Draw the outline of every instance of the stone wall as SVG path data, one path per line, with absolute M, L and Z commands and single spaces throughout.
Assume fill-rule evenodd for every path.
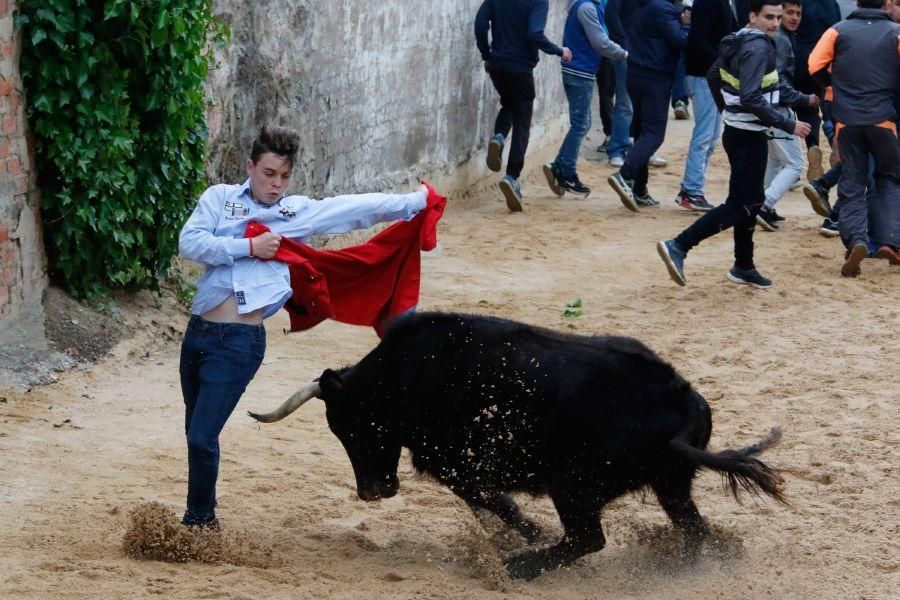
M 474 16 L 482 0 L 361 2 L 357 0 L 271 0 L 255 3 L 232 0 L 217 0 L 215 13 L 231 27 L 232 39 L 218 55 L 219 65 L 207 80 L 212 102 L 209 113 L 210 139 L 209 178 L 218 181 L 242 181 L 249 144 L 261 123 L 271 122 L 296 127 L 302 134 L 302 149 L 293 190 L 311 194 L 383 190 L 406 185 L 419 176 L 460 190 L 489 175 L 483 164 L 486 141 L 491 133 L 499 99 L 483 69 L 473 36 Z M 565 105 L 557 57 L 544 56 L 536 73 L 538 92 L 532 134 L 533 156 L 541 156 L 541 146 L 555 146 L 561 137 Z M 560 43 L 566 2 L 552 0 L 547 36 Z
M 19 56 L 21 45 L 13 25 L 15 2 L 0 0 L 0 337 L 14 341 L 29 337 L 39 337 L 42 319 L 42 297 L 47 285 L 44 267 L 44 256 L 41 238 L 38 205 L 39 198 L 34 186 L 33 162 L 30 156 L 21 80 L 19 76 Z

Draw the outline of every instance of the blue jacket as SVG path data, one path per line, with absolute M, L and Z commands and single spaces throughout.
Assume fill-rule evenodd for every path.
M 594 80 L 600 66 L 601 56 L 614 60 L 624 59 L 626 51 L 608 37 L 604 22 L 603 0 L 570 0 L 569 11 L 564 31 L 563 44 L 571 50 L 573 56 L 570 62 L 561 64 L 563 73 Z
M 537 65 L 539 58 L 539 50 L 551 55 L 562 56 L 562 48 L 550 41 L 544 34 L 548 13 L 548 0 L 484 0 L 476 15 L 474 28 L 477 46 L 483 60 L 490 62 L 491 67 L 495 69 L 516 72 L 531 72 Z M 492 37 L 488 42 L 488 30 Z
M 686 47 L 689 29 L 681 24 L 679 11 L 671 0 L 638 0 L 638 9 L 631 27 L 627 34 L 629 55 L 628 60 L 629 75 L 633 74 L 648 77 L 659 78 L 672 81 L 676 72 L 681 51 Z

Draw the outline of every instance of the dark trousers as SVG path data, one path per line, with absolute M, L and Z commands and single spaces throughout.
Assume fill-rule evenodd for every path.
M 616 85 L 614 66 L 609 59 L 603 58 L 596 78 L 598 91 L 599 105 L 599 110 L 603 132 L 607 138 L 611 135 L 612 127 L 612 116 L 614 105 L 613 101 Z
M 686 252 L 707 238 L 731 227 L 734 227 L 734 247 L 735 265 L 742 269 L 753 269 L 753 236 L 757 215 L 765 200 L 764 179 L 768 155 L 768 139 L 765 131 L 749 131 L 725 125 L 722 138 L 722 143 L 728 157 L 730 166 L 729 192 L 725 203 L 706 213 L 677 237 L 676 241 Z
M 503 135 L 506 139 L 512 129 L 506 174 L 517 180 L 524 166 L 524 160 L 529 140 L 535 94 L 533 73 L 523 73 L 491 69 L 490 76 L 494 86 L 500 97 L 501 108 L 496 119 L 494 133 Z
M 818 146 L 820 141 L 820 131 L 822 123 L 819 106 L 803 106 L 794 108 L 799 120 L 810 124 L 811 128 L 810 133 L 806 136 L 805 141 L 807 148 L 814 146 Z M 814 79 L 802 67 L 798 67 L 794 87 L 799 91 L 808 94 L 814 94 L 820 97 L 820 101 L 824 98 L 824 91 Z
M 837 137 L 842 170 L 838 188 L 838 198 L 840 206 L 839 228 L 842 240 L 847 248 L 861 243 L 869 246 L 869 234 L 881 243 L 895 246 L 900 245 L 900 180 L 900 144 L 893 129 L 873 126 L 845 126 L 840 128 Z M 870 154 L 874 161 L 874 180 L 877 193 L 870 196 L 871 207 L 867 201 L 867 188 L 869 184 L 869 168 Z M 872 231 L 868 231 L 870 211 L 871 215 Z
M 641 195 L 646 191 L 648 176 L 648 164 L 650 159 L 663 143 L 668 119 L 669 102 L 672 86 L 671 80 L 635 75 L 631 69 L 628 73 L 628 91 L 633 103 L 632 131 L 636 134 L 634 145 L 627 155 L 623 166 L 620 171 L 623 178 L 634 181 L 634 190 Z
M 194 315 L 190 319 L 183 341 L 180 360 L 180 377 L 185 406 L 185 430 L 188 448 L 188 484 L 187 507 L 183 520 L 184 524 L 199 525 L 215 518 L 216 495 L 215 491 L 219 465 L 219 435 L 241 396 L 258 369 L 264 356 L 266 343 L 265 330 L 262 325 L 212 323 Z

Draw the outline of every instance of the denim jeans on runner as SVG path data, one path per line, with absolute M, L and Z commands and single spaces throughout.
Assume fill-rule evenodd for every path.
M 591 106 L 595 81 L 563 72 L 563 83 L 569 106 L 570 126 L 553 165 L 565 176 L 574 176 L 576 172 L 576 166 L 581 144 L 591 125 Z
M 630 139 L 630 131 L 633 113 L 633 107 L 627 89 L 627 62 L 623 60 L 611 61 L 615 72 L 615 101 L 612 118 L 612 130 L 610 142 L 607 149 L 607 154 L 610 158 L 615 157 L 624 158 L 631 146 Z
M 777 137 L 768 141 L 768 149 L 769 155 L 764 182 L 766 187 L 765 194 L 766 198 L 765 205 L 768 209 L 774 208 L 776 203 L 788 192 L 790 188 L 802 173 L 805 166 L 801 141 L 798 137 L 789 135 L 780 131 L 773 134 Z
M 716 106 L 714 99 L 705 77 L 686 76 L 685 83 L 693 105 L 694 125 L 681 188 L 691 195 L 704 195 L 705 180 L 709 162 L 721 132 L 722 122 L 722 117 Z
M 187 439 L 189 468 L 187 506 L 183 522 L 190 525 L 203 524 L 215 517 L 216 495 L 215 491 L 219 465 L 219 435 L 241 396 L 259 368 L 265 352 L 266 340 L 264 325 L 212 323 L 194 314 L 190 320 L 183 340 L 180 362 L 180 377 L 185 406 L 185 430 Z

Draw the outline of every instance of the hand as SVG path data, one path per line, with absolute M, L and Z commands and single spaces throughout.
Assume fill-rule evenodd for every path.
M 280 245 L 281 236 L 271 232 L 266 232 L 252 238 L 253 256 L 262 259 L 270 259 L 274 257 Z
M 798 137 L 804 138 L 810 133 L 811 129 L 810 124 L 800 121 L 796 121 L 795 124 L 793 134 Z
M 428 189 L 425 185 L 420 183 L 416 191 L 421 193 L 425 195 L 427 199 L 429 194 L 429 190 Z
M 816 107 L 820 105 L 820 101 L 818 96 L 814 94 L 813 93 L 810 97 L 809 102 L 809 106 L 812 107 Z
M 490 73 L 491 68 L 490 61 L 484 59 L 483 63 L 483 67 L 485 71 L 485 72 Z
M 562 60 L 563 62 L 567 62 L 571 61 L 573 56 L 571 51 L 569 48 L 565 47 L 561 50 L 563 50 Z

